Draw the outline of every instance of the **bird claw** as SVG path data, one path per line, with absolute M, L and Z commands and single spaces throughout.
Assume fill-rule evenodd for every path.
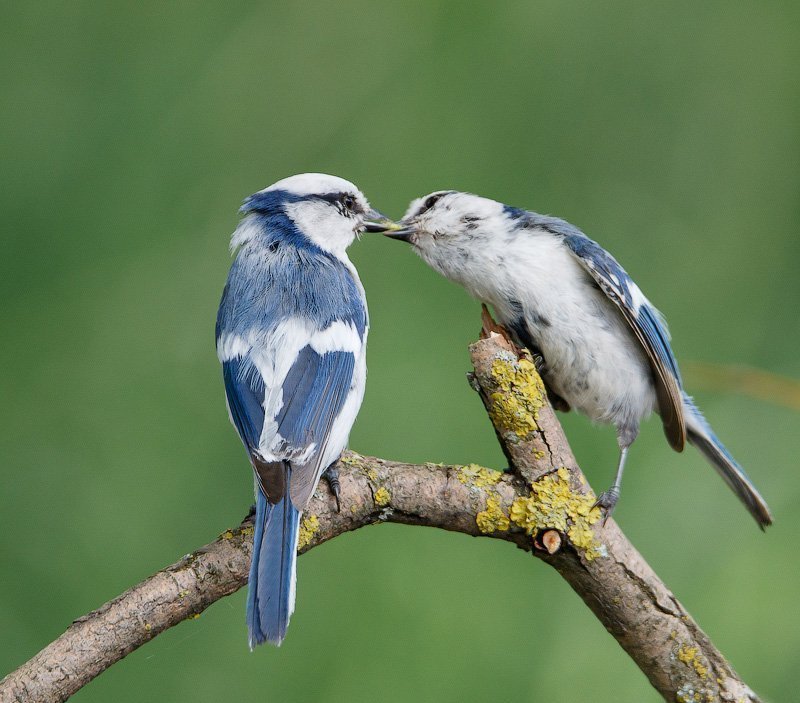
M 544 357 L 539 351 L 535 351 L 531 353 L 533 362 L 536 369 L 537 373 L 541 376 L 545 374 L 547 370 L 547 366 Z
M 603 515 L 603 527 L 606 524 L 618 502 L 620 495 L 620 490 L 618 486 L 612 486 L 612 487 L 600 494 L 596 500 L 592 507 L 599 507 Z
M 341 513 L 340 492 L 339 470 L 332 464 L 323 474 L 326 479 L 333 494 L 336 504 L 337 513 Z

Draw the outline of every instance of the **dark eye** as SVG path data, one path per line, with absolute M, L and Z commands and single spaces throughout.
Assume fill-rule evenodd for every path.
M 428 210 L 433 207 L 444 194 L 439 192 L 438 194 L 434 194 L 429 196 L 424 202 L 423 206 L 423 210 Z
M 342 199 L 342 203 L 347 210 L 353 211 L 356 206 L 356 200 L 354 196 L 350 195 L 345 195 Z

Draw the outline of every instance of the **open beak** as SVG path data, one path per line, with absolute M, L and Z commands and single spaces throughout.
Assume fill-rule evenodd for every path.
M 366 213 L 362 224 L 366 232 L 375 233 L 387 233 L 390 231 L 401 229 L 401 226 L 375 209 L 371 209 Z

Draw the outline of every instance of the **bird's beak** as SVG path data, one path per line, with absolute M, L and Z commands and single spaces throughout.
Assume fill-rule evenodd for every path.
M 390 231 L 396 230 L 401 228 L 401 226 L 378 211 L 374 209 L 370 209 L 364 216 L 363 225 L 365 231 L 372 233 L 386 233 Z
M 393 239 L 409 242 L 411 238 L 417 231 L 417 226 L 414 224 L 401 221 L 400 223 L 394 223 L 394 227 L 383 232 L 384 235 Z

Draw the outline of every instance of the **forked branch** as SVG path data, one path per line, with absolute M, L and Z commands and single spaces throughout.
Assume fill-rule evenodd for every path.
M 488 328 L 484 338 L 470 348 L 475 371 L 471 383 L 480 393 L 512 470 L 504 475 L 476 466 L 410 465 L 347 452 L 339 463 L 343 510 L 339 514 L 323 481 L 312 500 L 301 525 L 300 552 L 304 552 L 343 533 L 383 521 L 433 527 L 509 541 L 551 565 L 581 597 L 667 701 L 759 701 L 611 519 L 603 526 L 591 491 L 574 458 L 530 358 L 521 354 L 504 336 Z M 195 617 L 214 602 L 246 585 L 252 542 L 252 521 L 248 520 L 71 624 L 65 633 L 0 682 L 0 703 L 15 701 L 62 702 L 124 656 L 167 629 Z

